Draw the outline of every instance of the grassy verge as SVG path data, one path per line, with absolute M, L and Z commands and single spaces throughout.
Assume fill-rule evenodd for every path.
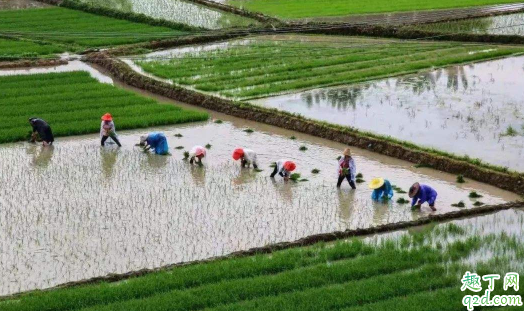
M 102 114 L 110 112 L 114 115 L 119 129 L 128 129 L 205 120 L 209 117 L 204 113 L 186 110 L 175 106 L 158 104 L 156 101 L 138 96 L 134 93 L 116 88 L 110 85 L 100 83 L 85 72 L 73 72 L 71 73 L 58 73 L 0 77 L 0 106 L 4 112 L 0 117 L 0 143 L 12 142 L 26 139 L 30 130 L 27 119 L 31 117 L 39 117 L 49 122 L 56 136 L 63 136 L 93 133 L 99 131 L 99 121 Z
M 336 42 L 316 42 L 316 37 L 309 37 L 309 42 L 300 42 L 292 40 L 278 41 L 253 41 L 249 44 L 232 44 L 229 48 L 184 55 L 186 57 L 157 61 L 139 61 L 138 64 L 147 72 L 165 79 L 169 79 L 180 85 L 186 85 L 201 91 L 214 92 L 226 97 L 244 99 L 265 96 L 310 88 L 353 83 L 389 76 L 415 72 L 420 70 L 460 63 L 476 61 L 524 52 L 524 48 L 507 46 L 469 45 L 457 43 L 442 42 L 416 43 L 390 40 L 384 41 L 355 39 L 351 41 L 346 39 L 343 44 Z
M 88 13 L 80 11 L 56 7 L 47 8 L 0 11 L 0 33 L 35 40 L 41 40 L 68 45 L 70 50 L 75 50 L 96 47 L 102 47 L 141 42 L 187 34 L 186 30 L 182 28 L 178 29 L 144 24 L 103 16 Z M 26 50 L 20 50 L 20 54 Z
M 502 234 L 491 234 L 475 236 L 459 225 L 446 224 L 423 230 L 419 230 L 367 241 L 356 239 L 329 244 L 317 244 L 312 246 L 279 251 L 271 254 L 221 260 L 180 267 L 158 272 L 116 283 L 101 283 L 58 289 L 46 292 L 35 292 L 0 302 L 0 309 L 5 311 L 26 310 L 200 310 L 340 310 L 390 310 L 396 306 L 405 306 L 406 310 L 440 310 L 444 301 L 456 307 L 465 293 L 460 291 L 460 277 L 466 270 L 493 274 L 507 269 L 512 254 L 522 252 L 522 248 L 515 238 Z M 491 250 L 497 264 L 472 260 L 478 252 L 487 249 Z M 440 298 L 424 299 L 433 294 Z M 447 307 L 442 310 L 456 310 Z
M 362 14 L 392 12 L 424 10 L 442 9 L 488 5 L 520 2 L 513 0 L 444 0 L 440 1 L 420 0 L 399 0 L 395 1 L 381 0 L 375 0 L 364 2 L 358 1 L 336 0 L 332 0 L 327 3 L 322 0 L 229 0 L 228 3 L 249 10 L 283 18 L 292 19 L 312 17 L 335 16 L 341 16 L 355 14 Z

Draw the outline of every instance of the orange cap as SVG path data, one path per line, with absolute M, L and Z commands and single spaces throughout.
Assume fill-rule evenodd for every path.
M 112 121 L 113 119 L 111 114 L 109 113 L 104 114 L 101 118 L 104 121 Z
M 233 154 L 233 158 L 234 160 L 238 160 L 244 156 L 244 152 L 242 148 L 238 148 L 234 150 Z
M 290 161 L 286 161 L 284 164 L 284 169 L 290 172 L 295 170 L 296 168 L 296 164 L 294 162 Z

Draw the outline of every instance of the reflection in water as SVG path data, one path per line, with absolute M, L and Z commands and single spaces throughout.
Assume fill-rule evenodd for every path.
M 351 86 L 312 90 L 299 93 L 253 100 L 255 104 L 284 110 L 327 122 L 353 127 L 453 153 L 482 159 L 483 161 L 517 170 L 524 171 L 524 120 L 524 99 L 522 99 L 524 56 L 504 59 L 469 65 L 450 67 L 420 74 L 382 80 Z M 518 134 L 513 136 L 505 135 L 509 126 L 517 130 Z
M 45 147 L 40 144 L 32 144 L 28 147 L 27 152 L 27 154 L 29 154 L 33 156 L 32 160 L 31 162 L 33 166 L 42 168 L 46 168 L 51 162 L 53 156 L 54 150 L 54 146 L 45 146 Z
M 197 27 L 201 27 L 209 29 L 217 29 L 238 26 L 247 26 L 256 24 L 256 21 L 232 14 L 211 9 L 201 5 L 181 0 L 79 0 L 93 5 L 99 5 L 126 12 L 131 12 L 143 14 L 154 18 L 161 19 Z
M 0 248 L 2 252 L 0 263 L 0 295 L 25 290 L 50 287 L 60 283 L 109 274 L 156 267 L 178 262 L 202 259 L 277 242 L 292 241 L 309 235 L 414 219 L 426 213 L 414 213 L 405 205 L 374 205 L 370 199 L 370 191 L 360 184 L 355 191 L 336 190 L 336 158 L 344 146 L 320 139 L 290 140 L 291 132 L 248 123 L 256 131 L 250 134 L 243 132 L 247 122 L 242 120 L 239 128 L 228 122 L 217 124 L 211 122 L 154 129 L 165 133 L 170 146 L 182 146 L 188 151 L 194 144 L 213 143 L 213 152 L 204 167 L 191 166 L 183 158 L 183 150 L 171 149 L 171 157 L 144 153 L 133 145 L 149 130 L 119 132 L 123 148 L 101 148 L 98 134 L 83 137 L 61 138 L 55 142 L 51 160 L 32 160 L 48 149 L 21 143 L 0 146 Z M 439 193 L 438 214 L 455 210 L 450 204 L 463 200 L 472 208 L 468 195 L 472 188 L 483 194 L 483 203 L 492 204 L 515 200 L 518 196 L 472 181 L 460 186 L 454 182 L 455 176 L 434 171 L 413 168 L 410 164 L 353 148 L 352 152 L 360 171 L 366 176 L 385 175 L 406 191 L 414 179 L 432 185 Z M 297 169 L 308 182 L 284 183 L 281 179 L 271 180 L 269 166 L 277 154 L 284 158 L 293 159 L 297 164 Z M 256 173 L 251 170 L 241 170 L 238 162 L 233 161 L 231 153 L 238 145 L 257 150 L 262 172 Z M 45 170 L 35 167 L 34 163 L 48 163 Z M 320 174 L 309 174 L 311 168 L 319 168 Z M 298 150 L 302 144 L 309 149 L 305 152 Z

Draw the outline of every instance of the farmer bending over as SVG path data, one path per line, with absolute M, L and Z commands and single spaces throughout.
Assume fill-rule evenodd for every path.
M 351 156 L 350 148 L 346 148 L 343 153 L 343 157 L 339 161 L 339 165 L 338 172 L 339 176 L 337 184 L 337 188 L 340 188 L 342 183 L 344 179 L 347 179 L 352 189 L 356 189 L 355 181 L 356 179 L 356 166 L 354 160 Z
M 373 200 L 378 201 L 386 201 L 390 200 L 393 196 L 393 190 L 391 184 L 388 180 L 381 178 L 373 178 L 369 184 L 369 188 L 374 190 L 373 191 L 371 196 Z
M 236 161 L 240 159 L 241 161 L 241 166 L 244 167 L 248 167 L 252 164 L 255 169 L 257 169 L 258 168 L 257 157 L 256 153 L 253 150 L 249 149 L 242 148 L 238 148 L 234 150 L 233 155 L 233 159 Z
M 294 162 L 286 160 L 280 160 L 276 162 L 276 164 L 274 170 L 270 176 L 272 179 L 278 173 L 279 175 L 283 177 L 286 182 L 290 179 L 291 172 L 295 170 L 296 169 L 296 165 Z
M 206 155 L 207 151 L 204 147 L 200 146 L 194 146 L 190 151 L 189 153 L 190 157 L 190 164 L 191 164 L 195 163 L 201 165 L 202 163 L 203 165 L 202 160 Z
M 102 116 L 101 128 L 100 130 L 101 142 L 101 146 L 105 146 L 105 143 L 108 138 L 110 138 L 120 147 L 122 146 L 121 145 L 117 137 L 115 127 L 111 113 L 107 113 Z
M 429 186 L 415 182 L 409 190 L 409 197 L 412 198 L 412 208 L 420 209 L 422 204 L 427 202 L 432 210 L 436 212 L 435 203 L 436 199 L 438 194 L 437 194 L 436 190 Z
M 31 142 L 36 142 L 37 138 L 37 136 L 40 136 L 44 146 L 47 146 L 52 145 L 54 141 L 54 137 L 51 128 L 48 124 L 48 123 L 41 119 L 37 118 L 30 118 L 29 121 L 32 127 Z
M 169 152 L 168 145 L 166 137 L 163 133 L 158 132 L 154 132 L 142 137 L 141 135 L 140 140 L 140 145 L 143 146 L 145 151 L 152 149 L 154 149 L 155 153 L 159 155 L 167 155 Z

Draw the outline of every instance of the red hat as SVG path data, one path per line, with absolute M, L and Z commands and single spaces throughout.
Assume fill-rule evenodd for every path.
M 109 113 L 104 114 L 101 118 L 104 121 L 112 121 L 113 119 L 111 114 Z
M 244 150 L 242 148 L 238 148 L 234 150 L 233 154 L 233 158 L 234 160 L 238 160 L 244 156 Z
M 294 171 L 296 168 L 296 164 L 294 162 L 290 161 L 286 161 L 284 164 L 284 169 L 289 172 Z
M 195 154 L 198 157 L 207 155 L 206 154 L 206 150 L 204 148 L 200 147 L 198 147 L 197 149 L 196 147 Z

